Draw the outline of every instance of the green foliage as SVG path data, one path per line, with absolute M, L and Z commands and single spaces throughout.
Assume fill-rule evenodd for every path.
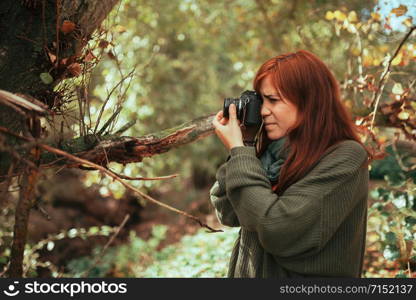
M 103 257 L 100 263 L 94 266 L 89 274 L 90 277 L 103 277 L 107 276 L 118 277 L 211 277 L 225 277 L 232 247 L 237 235 L 237 229 L 227 229 L 222 233 L 208 233 L 204 230 L 200 229 L 195 235 L 186 235 L 178 243 L 170 245 L 158 251 L 159 244 L 166 238 L 167 227 L 163 225 L 155 225 L 152 230 L 152 235 L 150 239 L 145 241 L 137 237 L 134 231 L 130 232 L 129 241 L 127 244 L 111 248 L 107 252 Z M 92 266 L 95 257 L 102 250 L 95 248 L 93 257 L 85 257 L 73 260 L 68 264 L 69 273 L 65 276 L 79 276 Z
M 386 153 L 389 155 L 382 160 L 374 161 L 371 166 L 370 175 L 371 179 L 385 179 L 389 184 L 394 185 L 400 185 L 404 181 L 411 178 L 416 182 L 416 170 L 406 172 L 402 170 L 395 157 L 393 152 L 392 146 L 386 147 Z M 408 155 L 405 159 L 401 160 L 407 165 L 411 165 L 411 155 Z
M 408 276 L 408 264 L 412 264 L 416 263 L 416 257 L 411 253 L 416 253 L 416 208 L 415 192 L 409 189 L 413 184 L 412 180 L 408 180 L 397 187 L 379 187 L 371 191 L 371 196 L 375 201 L 369 209 L 368 230 L 369 234 L 368 239 L 367 246 L 375 246 L 387 261 L 390 261 L 392 266 L 400 270 L 398 274 L 402 277 Z
M 48 261 L 41 261 L 39 251 L 46 247 L 47 251 L 53 251 L 56 241 L 67 239 L 80 238 L 85 240 L 93 236 L 108 236 L 118 228 L 105 226 L 94 226 L 87 229 L 85 228 L 72 228 L 68 230 L 63 230 L 56 234 L 50 235 L 34 244 L 26 243 L 25 248 L 23 262 L 23 269 L 24 267 L 23 276 L 26 277 L 36 277 L 37 273 L 36 269 L 39 267 L 49 268 L 53 276 L 57 278 L 60 274 L 57 267 Z M 10 258 L 11 250 L 11 242 L 13 234 L 12 232 L 5 232 L 0 231 L 0 266 L 3 266 L 3 271 L 0 273 L 4 274 L 8 267 L 7 263 Z

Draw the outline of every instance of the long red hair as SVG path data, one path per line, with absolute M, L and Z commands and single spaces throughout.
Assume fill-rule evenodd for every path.
M 368 154 L 369 160 L 363 164 L 367 166 L 373 155 L 361 141 L 358 134 L 359 130 L 352 120 L 350 115 L 341 102 L 340 89 L 337 81 L 327 66 L 316 56 L 310 52 L 303 50 L 293 53 L 286 53 L 267 60 L 259 69 L 254 80 L 254 89 L 259 93 L 262 80 L 267 76 L 271 75 L 273 84 L 282 97 L 287 99 L 297 106 L 298 117 L 295 125 L 289 129 L 285 145 L 287 151 L 290 146 L 286 161 L 281 169 L 279 180 L 273 187 L 273 191 L 282 194 L 287 187 L 302 178 L 321 157 L 329 147 L 343 140 L 354 140 L 361 144 Z M 264 130 L 260 142 L 260 154 L 270 141 Z

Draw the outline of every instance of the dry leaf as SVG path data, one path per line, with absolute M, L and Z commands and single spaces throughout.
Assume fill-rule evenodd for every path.
M 104 49 L 104 48 L 108 47 L 109 43 L 108 41 L 104 40 L 100 40 L 99 44 L 98 45 L 99 47 Z
M 407 10 L 407 6 L 403 5 L 401 5 L 397 8 L 395 8 L 390 11 L 395 14 L 396 14 L 397 17 L 401 16 L 405 14 L 406 14 Z
M 108 51 L 107 55 L 108 55 L 110 59 L 115 60 L 116 60 L 116 56 L 114 55 L 112 51 Z
M 67 69 L 70 74 L 74 76 L 79 76 L 81 73 L 81 68 L 80 64 L 76 63 L 71 63 L 73 64 L 69 65 Z
M 55 63 L 57 58 L 55 55 L 49 52 L 48 53 L 49 58 L 51 62 L 51 63 Z
M 75 24 L 73 22 L 66 20 L 65 20 L 61 26 L 61 31 L 65 34 L 67 34 L 71 32 L 75 29 Z
M 96 55 L 95 57 L 94 54 L 90 51 L 89 50 L 84 59 L 85 62 L 90 62 L 94 60 L 95 59 L 97 59 Z

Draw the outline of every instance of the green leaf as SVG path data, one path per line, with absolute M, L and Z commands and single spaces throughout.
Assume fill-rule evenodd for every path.
M 40 76 L 40 78 L 44 84 L 51 84 L 53 81 L 53 77 L 48 73 L 41 73 Z
M 88 231 L 90 233 L 88 234 L 94 235 L 98 233 L 99 232 L 99 228 L 97 226 L 94 226 L 90 227 Z
M 391 244 L 395 244 L 396 242 L 396 234 L 393 232 L 387 232 L 385 236 L 386 240 L 387 243 Z
M 387 259 L 390 260 L 394 260 L 401 256 L 400 255 L 400 254 L 397 248 L 398 247 L 387 246 L 383 252 L 383 256 Z
M 398 95 L 404 94 L 403 93 L 404 91 L 401 84 L 399 83 L 395 83 L 392 89 L 392 93 Z
M 405 219 L 406 224 L 408 227 L 409 228 L 410 228 L 415 225 L 416 225 L 416 218 L 415 218 L 411 216 L 407 216 Z

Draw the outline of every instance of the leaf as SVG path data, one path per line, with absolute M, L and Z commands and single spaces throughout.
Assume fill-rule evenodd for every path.
M 401 83 L 395 83 L 392 89 L 392 93 L 398 95 L 404 94 L 402 93 L 404 92 L 401 84 Z
M 395 244 L 397 239 L 395 233 L 390 231 L 391 232 L 387 232 L 385 236 L 386 242 L 389 244 Z
M 394 66 L 399 65 L 401 63 L 403 56 L 402 52 L 400 52 L 393 60 L 391 64 Z
M 104 40 L 100 40 L 98 46 L 98 47 L 103 48 L 109 47 L 108 46 L 110 43 L 108 41 Z
M 342 12 L 338 10 L 337 9 L 334 13 L 334 16 L 338 21 L 342 21 L 341 22 L 345 20 L 347 16 Z
M 396 14 L 397 17 L 399 17 L 407 13 L 407 9 L 408 11 L 407 6 L 403 5 L 401 5 L 397 8 L 395 8 L 390 11 L 395 14 Z
M 405 221 L 406 223 L 412 225 L 410 226 L 416 225 L 416 218 L 415 218 L 411 216 L 407 216 L 405 219 Z
M 118 33 L 123 33 L 127 31 L 126 27 L 125 27 L 121 25 L 117 25 L 115 29 Z
M 53 77 L 48 73 L 41 73 L 40 76 L 40 78 L 44 84 L 51 84 L 53 81 Z
M 402 22 L 405 26 L 410 27 L 408 28 L 412 27 L 413 23 L 412 22 L 412 18 L 408 18 Z
M 351 11 L 348 15 L 348 21 L 352 23 L 358 22 L 358 18 L 356 13 L 355 11 Z
M 327 11 L 325 17 L 327 20 L 332 20 L 334 19 L 334 15 L 332 11 Z
M 47 249 L 48 251 L 52 251 L 54 247 L 54 245 L 55 245 L 53 241 L 49 241 L 47 244 Z
M 398 114 L 398 118 L 402 120 L 407 120 L 409 117 L 410 116 L 408 112 L 404 111 L 403 111 Z
M 73 22 L 66 20 L 65 20 L 61 26 L 61 31 L 65 34 L 67 34 L 71 32 L 75 29 L 75 24 Z
M 380 21 L 381 19 L 381 17 L 379 13 L 376 13 L 372 12 L 371 15 L 372 19 L 376 21 Z
M 94 235 L 98 233 L 99 232 L 99 228 L 97 226 L 93 226 L 89 228 L 88 233 L 92 235 Z
M 57 58 L 55 55 L 49 52 L 48 53 L 49 58 L 51 62 L 51 63 L 55 63 Z
M 73 64 L 69 65 L 67 69 L 70 74 L 76 77 L 77 75 L 78 77 L 81 73 L 81 68 L 80 64 L 76 63 L 71 63 Z

